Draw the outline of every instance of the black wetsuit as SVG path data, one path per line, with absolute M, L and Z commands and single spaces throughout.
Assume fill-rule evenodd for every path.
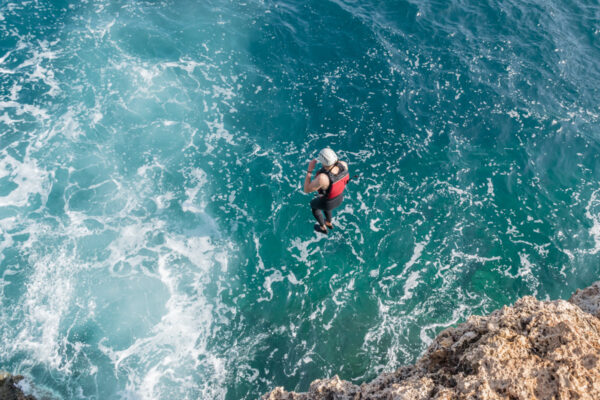
M 332 215 L 331 211 L 341 205 L 343 201 L 344 194 L 343 192 L 339 195 L 331 199 L 327 198 L 332 185 L 332 181 L 327 170 L 325 168 L 321 168 L 317 173 L 317 175 L 323 173 L 327 175 L 330 181 L 329 188 L 325 191 L 319 188 L 319 196 L 315 197 L 310 203 L 313 215 L 321 226 L 325 226 L 325 221 L 331 223 L 332 219 Z M 336 163 L 340 169 L 338 175 L 345 172 L 345 166 Z M 325 214 L 325 218 L 324 220 L 323 214 Z
M 341 205 L 343 200 L 343 193 L 332 199 L 328 199 L 323 196 L 319 196 L 314 198 L 310 203 L 312 210 L 313 215 L 321 226 L 325 226 L 325 220 L 331 224 L 332 219 L 332 215 L 331 211 Z M 324 220 L 323 214 L 325 214 L 325 218 Z M 321 213 L 320 211 L 324 211 Z

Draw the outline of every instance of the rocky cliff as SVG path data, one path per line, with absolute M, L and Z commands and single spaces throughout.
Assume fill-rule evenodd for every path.
M 382 374 L 371 382 L 358 386 L 337 377 L 314 381 L 306 393 L 286 392 L 281 386 L 263 396 L 263 400 L 395 399 L 399 400 L 452 399 L 600 399 L 600 281 L 585 289 L 577 291 L 569 301 L 539 301 L 532 297 L 523 297 L 511 307 L 504 307 L 487 316 L 472 316 L 465 323 L 442 331 L 415 365 L 403 367 L 391 373 Z
M 4 372 L 0 372 L 0 400 L 36 400 L 33 396 L 25 395 L 22 391 L 18 386 L 19 382 L 24 379 L 21 375 L 14 376 Z

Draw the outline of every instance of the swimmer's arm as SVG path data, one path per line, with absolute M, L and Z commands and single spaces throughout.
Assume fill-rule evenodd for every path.
M 318 190 L 325 187 L 327 184 L 327 177 L 323 174 L 319 174 L 314 180 L 310 181 L 311 173 L 313 172 L 307 172 L 304 185 L 304 192 L 306 193 L 310 193 Z
M 304 183 L 303 189 L 305 193 L 310 193 L 315 191 L 319 189 L 323 186 L 323 180 L 324 176 L 322 174 L 318 175 L 315 179 L 311 181 L 312 173 L 316 165 L 317 161 L 315 160 L 311 160 L 307 171 Z

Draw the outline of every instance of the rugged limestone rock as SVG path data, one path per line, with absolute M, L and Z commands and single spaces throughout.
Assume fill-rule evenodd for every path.
M 571 297 L 568 301 L 580 307 L 582 310 L 591 314 L 600 319 L 600 281 L 599 280 L 584 290 L 578 289 Z
M 25 395 L 22 391 L 16 384 L 23 379 L 23 376 L 18 375 L 14 376 L 10 374 L 4 372 L 0 372 L 0 399 L 5 400 L 36 400 L 35 397 L 29 395 Z
M 578 290 L 568 302 L 562 300 L 543 302 L 531 297 L 523 297 L 511 307 L 504 307 L 487 316 L 472 316 L 465 323 L 442 331 L 415 365 L 401 368 L 394 372 L 381 375 L 373 381 L 357 386 L 336 377 L 314 381 L 307 393 L 287 392 L 281 387 L 264 396 L 263 400 L 378 399 L 416 400 L 435 399 L 439 400 L 470 399 L 600 399 L 600 318 L 600 281 L 585 290 Z

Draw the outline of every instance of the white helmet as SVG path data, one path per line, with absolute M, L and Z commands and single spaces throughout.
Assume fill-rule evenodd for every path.
M 325 148 L 319 152 L 318 161 L 324 166 L 330 166 L 334 164 L 338 159 L 336 154 L 332 149 L 328 148 Z

